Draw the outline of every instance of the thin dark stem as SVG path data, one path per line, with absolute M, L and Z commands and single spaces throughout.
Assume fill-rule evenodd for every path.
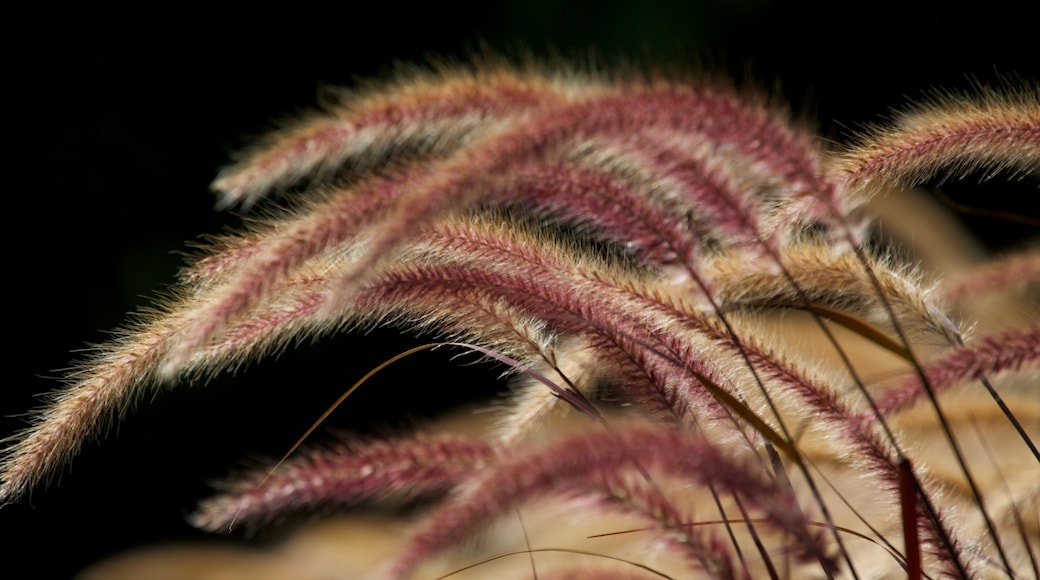
M 762 556 L 763 561 L 772 580 L 779 580 L 779 575 L 769 555 L 767 550 L 756 531 L 747 511 L 740 499 L 738 495 L 733 493 L 734 500 L 741 514 L 744 521 L 747 522 L 748 530 L 757 549 Z M 726 525 L 729 525 L 727 521 Z
M 897 464 L 899 474 L 900 498 L 906 562 L 907 562 L 907 576 L 909 580 L 920 580 L 922 573 L 920 547 L 916 513 L 917 502 L 916 498 L 922 491 L 918 489 L 910 461 L 902 457 Z

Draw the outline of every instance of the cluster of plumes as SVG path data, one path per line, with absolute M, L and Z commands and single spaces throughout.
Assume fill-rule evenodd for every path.
M 154 385 L 237 368 L 300 338 L 378 325 L 403 326 L 480 354 L 513 373 L 513 396 L 479 433 L 430 432 L 388 440 L 361 440 L 300 453 L 276 469 L 239 480 L 199 508 L 193 523 L 210 530 L 269 524 L 287 513 L 356 508 L 409 497 L 429 501 L 388 560 L 367 571 L 378 577 L 430 577 L 466 567 L 481 575 L 507 560 L 540 577 L 769 576 L 873 576 L 906 573 L 936 576 L 1038 575 L 1040 540 L 1040 399 L 1036 377 L 1040 330 L 1030 292 L 1040 275 L 1040 254 L 1033 248 L 979 265 L 966 258 L 942 280 L 876 240 L 877 227 L 914 218 L 882 204 L 930 180 L 981 174 L 1033 179 L 1040 164 L 1040 90 L 1032 85 L 939 97 L 833 151 L 763 95 L 715 79 L 484 63 L 408 74 L 337 98 L 326 109 L 272 134 L 217 178 L 221 206 L 253 206 L 275 191 L 288 194 L 241 234 L 222 236 L 184 272 L 175 297 L 138 320 L 69 376 L 70 383 L 6 451 L 0 495 L 10 501 L 53 475 L 80 445 Z M 977 306 L 995 295 L 1016 315 L 991 324 Z M 510 524 L 527 532 L 513 545 L 490 539 Z

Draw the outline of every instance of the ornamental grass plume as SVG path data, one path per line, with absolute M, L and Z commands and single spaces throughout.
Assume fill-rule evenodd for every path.
M 167 300 L 140 315 L 68 373 L 66 385 L 7 446 L 0 471 L 0 501 L 13 502 L 54 478 L 85 441 L 100 434 L 149 391 L 238 369 L 303 339 L 388 325 L 434 340 L 399 356 L 438 346 L 475 354 L 508 374 L 511 393 L 465 423 L 437 423 L 393 438 L 356 435 L 309 445 L 262 469 L 229 477 L 190 517 L 194 525 L 215 532 L 289 524 L 294 516 L 315 514 L 353 534 L 332 552 L 284 551 L 218 561 L 195 577 L 236 565 L 259 577 L 427 578 L 882 577 L 1040 577 L 1040 416 L 1038 283 L 1040 255 L 1034 245 L 983 261 L 946 252 L 946 245 L 975 243 L 960 231 L 936 241 L 911 233 L 947 219 L 918 186 L 983 176 L 1036 181 L 1040 167 L 1040 85 L 1022 82 L 933 97 L 839 143 L 827 143 L 767 95 L 709 75 L 505 62 L 491 56 L 469 65 L 436 65 L 338 94 L 326 107 L 266 136 L 219 174 L 213 185 L 222 208 L 258 208 L 244 232 L 216 236 L 194 257 Z M 118 566 L 101 564 L 84 577 L 115 579 Z

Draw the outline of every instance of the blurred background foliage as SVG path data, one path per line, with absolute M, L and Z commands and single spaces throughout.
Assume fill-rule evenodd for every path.
M 0 397 L 0 427 L 5 435 L 25 426 L 24 417 L 84 344 L 101 341 L 133 310 L 149 302 L 182 266 L 185 242 L 238 224 L 238 216 L 215 212 L 208 183 L 233 152 L 278 120 L 314 104 L 320 88 L 386 74 L 396 62 L 421 63 L 430 56 L 461 59 L 484 44 L 497 51 L 531 50 L 535 54 L 700 66 L 771 88 L 801 114 L 815 120 L 823 138 L 835 139 L 936 87 L 959 89 L 1004 76 L 1040 80 L 1034 21 L 1015 3 L 983 2 L 956 9 L 947 2 L 789 3 L 766 0 L 652 2 L 531 0 L 466 4 L 369 2 L 251 4 L 151 4 L 35 3 L 21 19 L 8 22 L 5 51 L 11 169 L 16 181 L 7 190 L 10 269 L 6 275 L 14 348 L 6 351 L 13 370 Z M 124 548 L 166 540 L 203 538 L 186 524 L 183 517 L 208 490 L 205 484 L 242 459 L 280 455 L 341 392 L 369 368 L 400 350 L 392 331 L 361 339 L 346 337 L 295 350 L 253 372 L 217 378 L 210 387 L 159 392 L 99 444 L 91 444 L 63 477 L 61 486 L 36 491 L 30 500 L 0 510 L 7 566 L 24 561 L 38 578 L 65 578 L 86 563 Z M 462 397 L 484 394 L 497 369 L 458 366 L 446 352 L 424 354 L 383 375 L 334 416 L 332 425 L 359 429 L 404 427 Z M 1026 214 L 1036 196 L 1036 182 L 953 189 L 988 207 Z M 964 215 L 997 249 L 1032 234 L 1031 228 Z M 409 370 L 451 369 L 452 384 L 417 384 Z M 380 397 L 394 392 L 393 405 Z

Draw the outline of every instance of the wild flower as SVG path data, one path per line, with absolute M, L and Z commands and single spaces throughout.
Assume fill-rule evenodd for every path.
M 419 501 L 419 513 L 401 516 L 408 533 L 386 561 L 342 574 L 400 578 L 481 575 L 508 563 L 519 577 L 751 577 L 1040 576 L 1040 406 L 1036 371 L 1040 348 L 1036 295 L 1040 256 L 1033 247 L 978 265 L 953 255 L 955 267 L 940 271 L 886 233 L 931 217 L 905 214 L 918 185 L 974 176 L 1036 179 L 1040 160 L 1040 87 L 1023 83 L 935 97 L 842 144 L 827 144 L 767 95 L 708 76 L 508 64 L 493 59 L 471 66 L 433 67 L 339 94 L 327 107 L 267 136 L 215 180 L 221 207 L 263 207 L 243 232 L 215 237 L 184 271 L 170 298 L 137 318 L 68 374 L 68 385 L 7 448 L 0 473 L 0 499 L 10 502 L 51 478 L 74 453 L 151 389 L 237 369 L 303 338 L 390 325 L 437 337 L 435 343 L 478 354 L 512 375 L 512 398 L 494 405 L 494 420 L 462 433 L 443 428 L 385 439 L 362 438 L 305 450 L 266 470 L 234 479 L 191 517 L 203 529 L 272 525 L 285 515 Z

